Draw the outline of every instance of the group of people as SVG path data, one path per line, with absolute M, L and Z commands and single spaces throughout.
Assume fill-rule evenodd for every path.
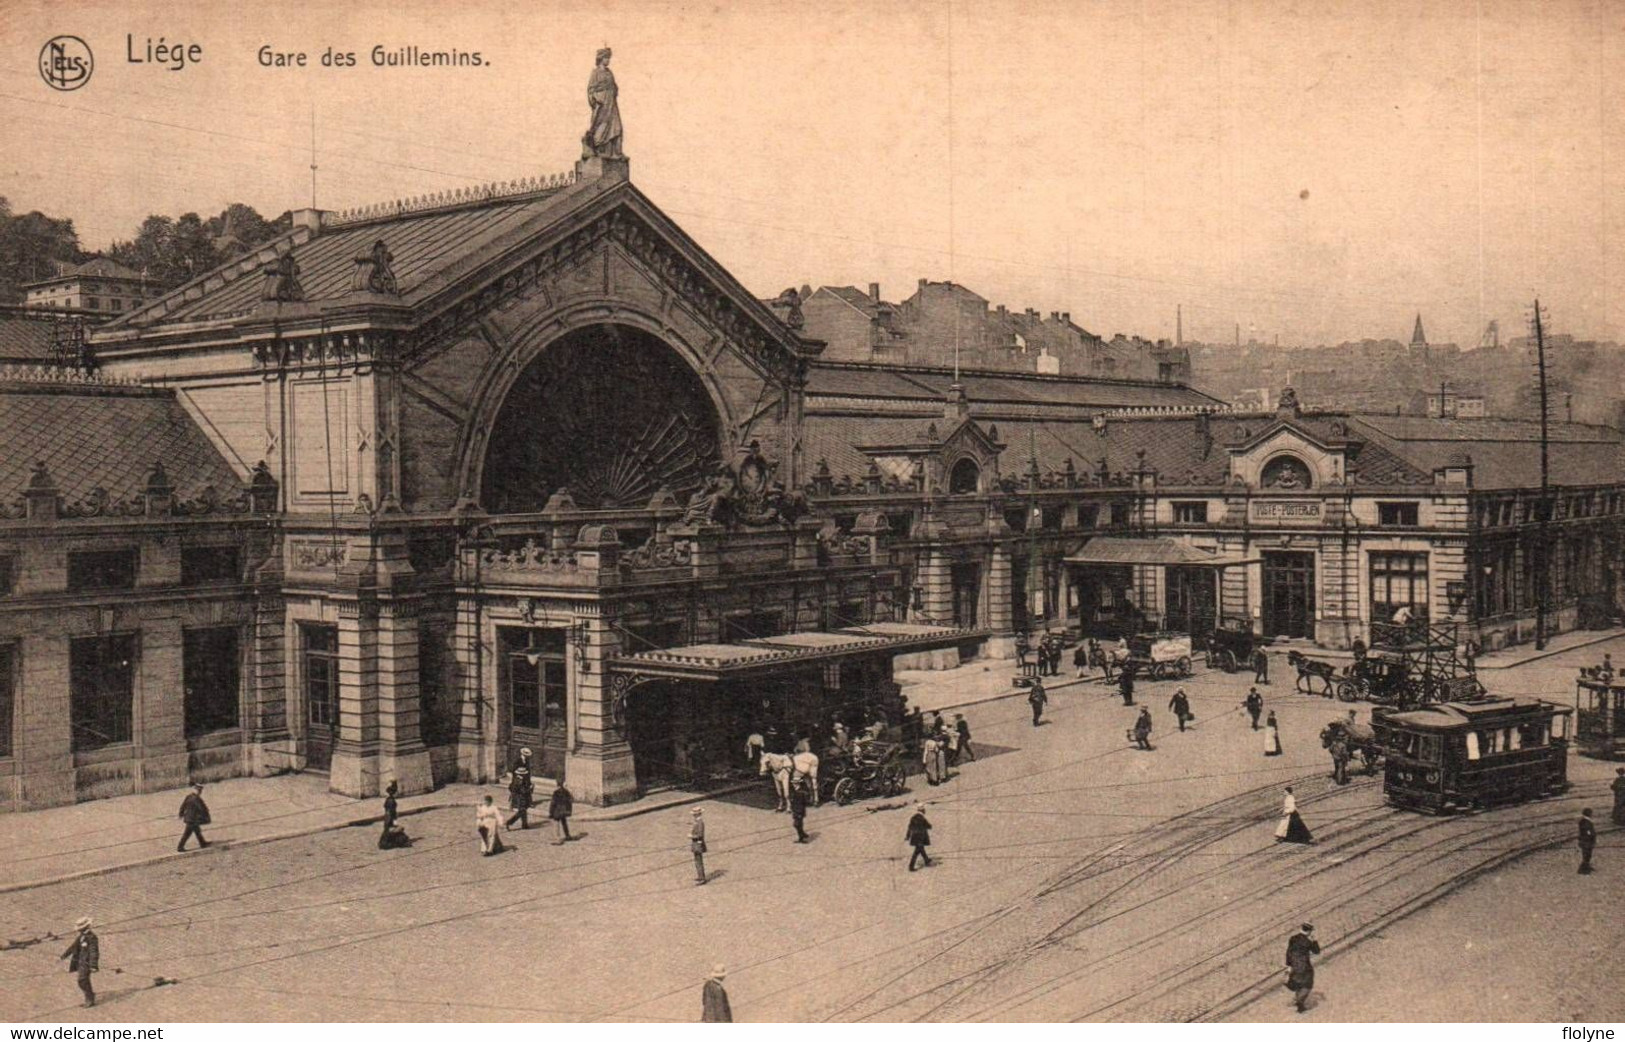
M 932 720 L 921 741 L 920 750 L 928 785 L 937 786 L 950 779 L 950 769 L 957 766 L 963 757 L 973 761 L 977 758 L 971 743 L 971 728 L 962 714 L 956 712 L 952 728 L 945 722 L 941 713 L 933 713 Z
M 1045 633 L 1035 645 L 1028 633 L 1019 633 L 1014 641 L 1018 667 L 1024 671 L 1031 660 L 1037 667 L 1038 676 L 1059 676 L 1065 645 L 1065 638 L 1057 634 Z
M 529 830 L 529 812 L 534 800 L 534 781 L 532 767 L 532 750 L 523 747 L 509 777 L 509 809 L 513 812 L 505 823 L 491 795 L 486 795 L 476 810 L 476 827 L 482 855 L 491 856 L 502 853 L 506 849 L 499 834 L 502 830 L 512 831 L 517 822 L 521 830 Z M 561 777 L 548 800 L 548 818 L 555 830 L 554 845 L 561 845 L 574 839 L 569 830 L 569 819 L 573 814 L 573 795 Z M 390 801 L 386 801 L 386 821 L 390 806 Z

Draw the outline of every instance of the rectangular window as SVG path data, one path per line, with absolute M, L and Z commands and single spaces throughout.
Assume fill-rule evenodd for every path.
M 233 546 L 196 546 L 181 548 L 181 581 L 183 585 L 195 585 L 213 583 L 231 583 L 239 581 L 238 547 Z
M 1180 524 L 1203 524 L 1207 522 L 1208 503 L 1204 501 L 1180 502 L 1175 501 L 1173 505 L 1174 513 L 1174 522 Z
M 188 738 L 239 727 L 240 685 L 239 632 L 235 627 L 185 629 L 183 636 L 183 677 L 185 732 Z
M 1383 526 L 1417 526 L 1419 518 L 1418 503 L 1378 503 L 1379 524 Z
M 16 576 L 16 556 L 9 554 L 0 554 L 0 596 L 6 596 L 14 592 Z
M 339 679 L 337 626 L 302 623 L 300 627 L 301 636 L 308 724 L 331 729 L 337 723 Z
M 67 556 L 67 587 L 69 592 L 109 589 L 130 589 L 135 587 L 139 563 L 139 554 L 135 547 L 111 550 L 69 552 Z
M 1426 620 L 1428 616 L 1428 559 L 1426 553 L 1404 553 L 1372 552 L 1370 558 L 1371 618 L 1373 622 L 1390 622 L 1401 608 L 1409 608 L 1413 620 Z
M 87 308 L 91 310 L 98 310 L 100 305 L 99 298 L 92 296 L 87 298 Z
M 1126 526 L 1130 520 L 1130 503 L 1118 501 L 1110 503 L 1110 525 L 1115 526 Z
M 15 704 L 17 687 L 18 649 L 16 644 L 0 644 L 0 758 L 10 758 L 13 754 L 12 736 L 16 711 Z
M 76 753 L 132 740 L 133 688 L 139 638 L 134 634 L 110 634 L 70 640 L 70 720 L 72 747 Z
M 542 729 L 544 722 L 553 727 L 563 727 L 567 679 L 565 664 L 565 631 L 561 629 L 505 631 L 509 655 L 509 684 L 513 728 L 535 731 Z

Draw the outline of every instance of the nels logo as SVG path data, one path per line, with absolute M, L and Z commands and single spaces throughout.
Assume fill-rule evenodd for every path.
M 57 90 L 66 91 L 76 90 L 88 82 L 94 67 L 94 60 L 89 46 L 80 38 L 70 35 L 60 35 L 49 40 L 42 49 L 39 56 L 39 69 L 42 77 L 48 85 Z

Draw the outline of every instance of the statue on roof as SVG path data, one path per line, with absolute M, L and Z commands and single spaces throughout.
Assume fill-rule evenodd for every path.
M 356 267 L 352 277 L 351 290 L 391 294 L 398 294 L 397 282 L 392 269 L 393 256 L 383 239 L 378 239 L 368 253 L 354 258 Z
M 622 159 L 621 145 L 623 129 L 618 107 L 618 88 L 609 66 L 612 55 L 611 48 L 605 47 L 597 51 L 595 67 L 589 78 L 587 94 L 591 117 L 590 125 L 583 137 L 583 160 L 597 157 Z

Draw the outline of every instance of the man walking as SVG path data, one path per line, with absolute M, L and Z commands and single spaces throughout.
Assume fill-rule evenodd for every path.
M 506 821 L 505 828 L 511 831 L 516 820 L 520 823 L 521 830 L 528 830 L 528 812 L 532 802 L 534 791 L 534 785 L 530 770 L 524 762 L 514 768 L 509 787 L 511 816 Z
M 1582 809 L 1582 815 L 1578 822 L 1578 844 L 1581 854 L 1581 863 L 1578 870 L 1578 874 L 1593 874 L 1591 861 L 1596 842 L 1596 830 L 1592 818 L 1592 812 L 1590 808 Z
M 1335 783 L 1339 785 L 1348 785 L 1347 769 L 1351 757 L 1347 739 L 1341 732 L 1332 737 L 1328 743 L 1328 748 L 1333 764 L 1333 778 Z
M 1293 991 L 1295 1007 L 1300 1014 L 1305 1011 L 1314 983 L 1314 970 L 1311 957 L 1320 953 L 1321 948 L 1312 936 L 1314 926 L 1305 922 L 1301 927 L 1301 931 L 1290 938 L 1287 947 L 1285 960 L 1288 970 L 1287 987 Z
M 84 997 L 84 1007 L 88 1008 L 97 1005 L 90 974 L 99 971 L 99 941 L 92 929 L 92 918 L 85 916 L 76 921 L 77 936 L 59 958 L 69 959 L 69 971 L 77 974 L 77 983 Z
M 789 804 L 793 826 L 798 838 L 795 842 L 802 843 L 808 843 L 808 837 L 804 828 L 804 824 L 808 806 L 808 800 L 804 781 L 797 780 L 790 785 Z
M 1242 703 L 1251 717 L 1251 726 L 1254 731 L 1259 730 L 1261 717 L 1264 707 L 1264 702 L 1260 693 L 1253 686 Z
M 1181 687 L 1174 694 L 1170 700 L 1169 707 L 1176 715 L 1180 732 L 1186 731 L 1186 720 L 1191 717 L 1189 700 L 1187 695 Z
M 976 757 L 971 746 L 971 729 L 961 713 L 955 713 L 955 726 L 959 739 L 959 754 L 974 762 Z M 1619 797 L 1616 793 L 1616 807 L 1618 804 Z
M 1130 664 L 1125 662 L 1122 667 L 1118 684 L 1124 706 L 1134 706 L 1134 667 Z
M 1153 748 L 1148 740 L 1152 730 L 1152 721 L 1148 707 L 1142 707 L 1132 729 L 1132 736 L 1138 747 L 1142 750 L 1149 751 Z
M 1036 681 L 1030 686 L 1028 700 L 1032 710 L 1032 724 L 1035 728 L 1040 725 L 1042 713 L 1047 701 L 1047 695 L 1041 684 Z
M 1254 651 L 1252 658 L 1252 667 L 1255 672 L 1254 682 L 1258 684 L 1269 684 L 1268 669 L 1268 656 L 1264 648 L 1260 647 Z
M 705 826 L 701 808 L 695 807 L 691 810 L 692 822 L 689 840 L 696 873 L 696 885 L 704 885 L 708 880 L 703 856 L 707 851 L 705 835 Z
M 206 848 L 210 845 L 203 837 L 201 826 L 211 824 L 211 819 L 209 810 L 201 795 L 204 787 L 202 783 L 193 783 L 191 792 L 184 799 L 180 807 L 178 816 L 186 825 L 177 848 L 177 852 L 184 852 L 188 839 L 196 836 L 199 849 Z
M 930 844 L 931 824 L 926 816 L 924 803 L 917 803 L 914 814 L 908 823 L 905 838 L 914 851 L 907 866 L 910 872 L 916 871 L 916 862 L 923 859 L 927 868 L 934 863 L 925 850 Z
M 723 984 L 726 974 L 725 965 L 718 963 L 712 970 L 702 989 L 702 1022 L 712 1022 L 729 1023 L 733 1020 L 728 996 Z
M 572 839 L 569 829 L 568 821 L 573 812 L 573 795 L 561 778 L 550 798 L 548 816 L 554 824 L 557 834 L 554 845 L 560 845 Z
M 1076 677 L 1080 679 L 1084 677 L 1087 671 L 1089 663 L 1089 655 L 1087 642 L 1081 639 L 1073 653 L 1073 663 Z

